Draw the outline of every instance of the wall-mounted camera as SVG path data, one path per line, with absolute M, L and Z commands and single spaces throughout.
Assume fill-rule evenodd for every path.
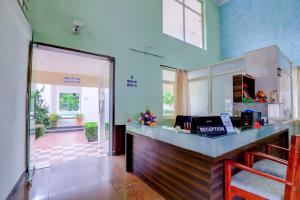
M 79 34 L 81 28 L 84 27 L 84 23 L 80 21 L 76 20 L 74 20 L 73 23 L 73 28 L 72 29 L 73 33 L 77 35 L 78 34 Z

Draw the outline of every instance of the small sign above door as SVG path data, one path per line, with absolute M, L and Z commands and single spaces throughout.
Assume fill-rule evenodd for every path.
M 77 77 L 64 77 L 64 82 L 67 83 L 74 83 L 79 84 L 81 81 L 81 79 Z

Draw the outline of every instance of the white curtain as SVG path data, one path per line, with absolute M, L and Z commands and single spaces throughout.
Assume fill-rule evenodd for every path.
M 187 71 L 179 69 L 176 70 L 175 81 L 175 116 L 180 115 L 187 115 L 189 114 L 188 95 L 188 78 Z

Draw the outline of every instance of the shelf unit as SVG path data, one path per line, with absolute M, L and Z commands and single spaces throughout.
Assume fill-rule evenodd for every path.
M 250 98 L 255 99 L 255 80 L 254 78 L 247 75 L 244 75 L 240 74 L 238 75 L 234 75 L 233 78 L 233 101 L 234 103 L 243 102 L 243 98 L 247 98 L 245 95 L 244 87 L 243 87 L 245 83 L 248 86 L 247 91 L 248 94 Z

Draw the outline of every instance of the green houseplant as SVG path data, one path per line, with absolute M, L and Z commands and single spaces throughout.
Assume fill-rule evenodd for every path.
M 107 122 L 105 122 L 105 140 L 108 140 L 109 138 L 110 124 Z
M 88 122 L 84 124 L 84 129 L 85 135 L 89 143 L 90 142 L 97 141 L 98 139 L 98 123 L 96 122 Z
M 32 104 L 33 102 L 34 112 L 35 130 L 35 138 L 37 139 L 43 136 L 47 127 L 49 127 L 50 123 L 48 113 L 49 115 L 49 110 L 43 99 L 41 94 L 44 90 L 44 86 L 43 88 L 32 93 L 31 98 Z
M 77 126 L 82 126 L 83 124 L 83 114 L 82 113 L 78 113 L 76 116 L 76 120 Z
M 57 127 L 59 119 L 60 119 L 60 116 L 58 114 L 54 113 L 50 114 L 52 115 L 49 115 L 50 126 L 53 128 Z
M 42 124 L 46 127 L 48 127 L 50 124 L 48 116 L 49 111 L 48 107 L 45 103 L 43 99 L 41 94 L 44 90 L 44 88 L 40 89 L 42 90 L 37 90 L 33 95 L 33 97 L 35 101 L 35 123 L 38 124 Z
M 38 139 L 44 135 L 45 131 L 45 126 L 42 124 L 36 124 L 35 127 L 35 139 Z

